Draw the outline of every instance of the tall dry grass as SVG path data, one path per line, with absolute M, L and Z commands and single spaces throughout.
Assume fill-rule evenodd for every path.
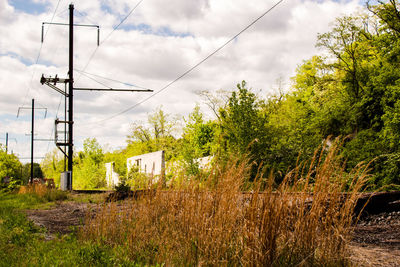
M 30 184 L 32 185 L 21 186 L 19 189 L 18 194 L 28 194 L 33 195 L 37 197 L 43 201 L 50 201 L 65 200 L 69 197 L 68 196 L 67 192 L 58 190 L 53 188 L 49 188 L 47 185 L 43 184 Z
M 366 176 L 366 165 L 360 165 L 350 173 L 345 173 L 344 165 L 338 156 L 339 145 L 335 145 L 326 153 L 325 147 L 316 152 L 310 163 L 298 167 L 287 175 L 281 184 L 275 188 L 272 176 L 265 179 L 259 177 L 254 183 L 253 192 L 242 193 L 242 189 L 249 174 L 249 164 L 245 161 L 233 161 L 224 167 L 218 166 L 214 168 L 206 182 L 207 186 L 192 181 L 173 189 L 163 190 L 156 190 L 138 200 L 131 200 L 120 203 L 109 203 L 102 206 L 93 214 L 89 214 L 79 236 L 84 239 L 90 239 L 124 248 L 130 259 L 146 264 L 163 263 L 167 265 L 214 265 L 277 266 L 298 265 L 302 266 L 327 265 L 337 266 L 349 264 L 346 244 L 350 234 L 354 208 L 358 195 Z M 348 194 L 342 193 L 346 187 Z

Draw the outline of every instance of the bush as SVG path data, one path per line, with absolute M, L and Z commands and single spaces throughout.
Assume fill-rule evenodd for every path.
M 147 189 L 151 187 L 152 185 L 152 177 L 144 173 L 140 172 L 139 167 L 137 166 L 132 166 L 130 170 L 127 175 L 127 178 L 123 182 L 128 186 L 134 190 L 143 189 Z

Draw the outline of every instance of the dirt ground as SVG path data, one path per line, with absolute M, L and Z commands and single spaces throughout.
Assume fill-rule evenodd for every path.
M 351 251 L 351 260 L 358 266 L 396 266 L 400 267 L 400 211 L 396 211 L 367 216 L 360 220 L 355 227 L 354 235 L 349 247 Z M 45 210 L 27 210 L 26 213 L 29 219 L 39 226 L 47 228 L 47 232 L 46 239 L 52 239 L 56 235 L 70 233 L 82 224 L 89 209 L 97 208 L 97 204 L 70 202 L 59 202 L 55 207 Z
M 368 216 L 359 221 L 355 228 L 353 239 L 350 246 L 352 250 L 352 259 L 358 266 L 400 266 L 400 211 L 395 211 L 391 212 L 387 212 Z
M 93 204 L 86 203 L 66 202 L 58 202 L 55 206 L 50 209 L 39 210 L 26 210 L 27 217 L 34 222 L 37 226 L 43 227 L 47 229 L 47 233 L 49 238 L 57 234 L 66 234 L 75 231 L 75 228 L 83 224 L 83 222 L 89 208 L 95 205 Z

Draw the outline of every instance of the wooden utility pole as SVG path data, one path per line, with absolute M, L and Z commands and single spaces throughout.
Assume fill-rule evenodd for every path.
M 31 127 L 31 157 L 30 180 L 31 185 L 33 182 L 33 166 L 34 148 L 34 99 L 32 99 L 32 107 L 31 105 L 32 110 Z
M 64 142 L 58 142 L 55 140 L 57 146 L 64 154 L 68 159 L 68 164 L 67 164 L 70 177 L 67 181 L 67 189 L 72 191 L 73 163 L 73 126 L 74 122 L 73 117 L 73 97 L 74 91 L 79 90 L 102 91 L 107 91 L 142 92 L 154 92 L 151 90 L 124 89 L 112 88 L 105 89 L 91 88 L 74 88 L 73 67 L 74 32 L 74 26 L 89 27 L 98 27 L 97 45 L 99 46 L 99 25 L 74 24 L 74 4 L 69 4 L 69 23 L 67 24 L 61 23 L 43 22 L 42 29 L 42 43 L 44 39 L 43 36 L 44 29 L 43 25 L 46 24 L 69 26 L 69 62 L 68 79 L 62 79 L 57 77 L 57 74 L 54 78 L 48 77 L 47 78 L 42 75 L 40 82 L 47 85 L 58 92 L 64 95 L 68 100 L 68 121 L 61 121 L 56 118 L 55 124 L 56 130 L 59 123 L 68 124 L 68 140 L 64 140 Z M 68 93 L 56 87 L 56 83 L 68 83 Z M 61 149 L 61 146 L 68 147 L 68 149 Z
M 72 186 L 73 164 L 73 122 L 74 124 L 73 117 L 73 81 L 74 83 L 73 76 L 73 34 L 74 26 L 73 22 L 74 14 L 74 5 L 70 3 L 69 8 L 69 74 L 68 72 L 69 77 L 68 86 L 69 84 L 68 111 L 68 170 L 70 173 L 70 178 L 67 183 L 67 189 L 72 191 Z
M 31 160 L 30 181 L 28 182 L 32 183 L 33 181 L 33 168 L 34 150 L 34 129 L 35 103 L 34 99 L 32 99 L 32 103 L 31 107 L 19 107 L 18 109 L 17 118 L 19 117 L 20 111 L 20 110 L 25 109 L 31 109 L 31 153 L 30 160 Z M 47 108 L 43 108 L 35 108 L 38 109 L 43 109 L 46 111 L 44 116 L 46 119 L 47 112 Z

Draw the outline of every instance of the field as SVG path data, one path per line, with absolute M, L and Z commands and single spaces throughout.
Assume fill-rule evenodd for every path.
M 34 265 L 68 265 L 72 262 L 77 265 L 112 265 L 117 262 L 124 266 L 134 266 L 135 264 L 123 256 L 124 252 L 118 251 L 118 248 L 77 238 L 78 226 L 82 226 L 89 211 L 103 208 L 102 200 L 106 198 L 106 194 L 87 196 L 76 194 L 69 195 L 68 199 L 47 202 L 33 196 L 0 194 L 1 227 L 0 241 L 1 249 L 1 259 L 0 266 L 25 266 L 29 264 Z M 386 212 L 362 218 L 355 226 L 354 231 L 350 238 L 348 247 L 350 251 L 348 265 L 353 264 L 359 266 L 398 266 L 400 262 L 400 212 Z M 116 204 L 121 208 L 132 206 L 132 200 L 125 200 Z
M 395 212 L 359 217 L 354 211 L 367 175 L 368 165 L 360 165 L 350 173 L 345 173 L 333 149 L 324 159 L 318 159 L 318 155 L 305 167 L 300 166 L 286 175 L 285 180 L 278 185 L 274 184 L 273 177 L 258 177 L 249 184 L 248 178 L 250 170 L 248 162 L 231 161 L 225 166 L 217 166 L 203 179 L 187 180 L 172 188 L 156 188 L 145 191 L 133 198 L 112 201 L 104 194 L 91 195 L 66 193 L 41 187 L 22 188 L 18 194 L 2 193 L 0 199 L 2 266 L 41 265 L 132 266 L 155 265 L 180 266 L 184 265 L 239 266 L 354 266 L 395 266 L 400 263 L 399 256 L 399 214 Z
M 134 266 L 135 264 L 124 258 L 119 250 L 103 244 L 81 240 L 76 237 L 77 227 L 82 225 L 89 210 L 94 210 L 104 205 L 99 203 L 106 195 L 85 196 L 77 194 L 69 195 L 67 200 L 44 202 L 40 201 L 36 198 L 20 195 L 0 194 L 1 212 L 1 259 L 0 266 L 25 266 L 29 264 L 34 265 L 69 265 L 72 261 L 77 265 L 112 265 L 118 262 L 125 266 Z M 398 266 L 400 261 L 400 212 L 391 212 L 372 215 L 364 218 L 355 225 L 354 233 L 350 238 L 349 246 L 350 251 L 349 255 L 351 263 L 358 266 Z M 130 206 L 132 200 L 126 200 L 119 203 L 119 207 Z

